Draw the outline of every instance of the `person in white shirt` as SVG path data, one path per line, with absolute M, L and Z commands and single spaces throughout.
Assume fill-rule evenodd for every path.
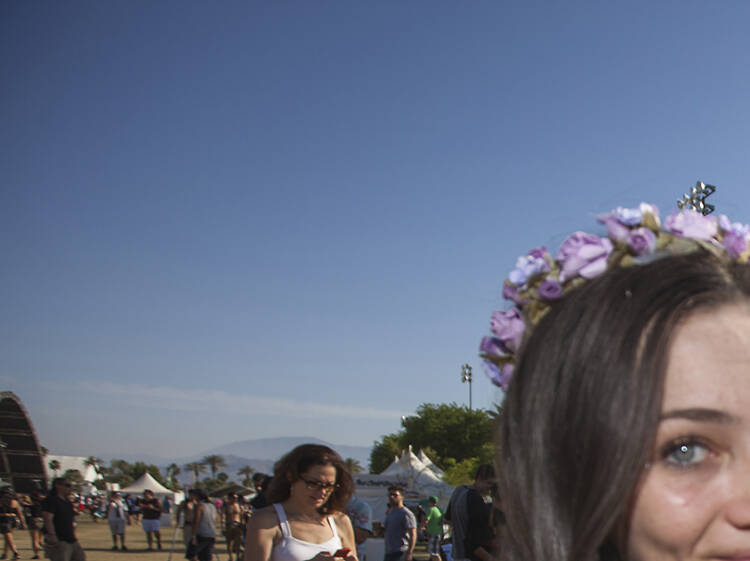
M 126 552 L 125 537 L 125 527 L 127 520 L 127 508 L 119 493 L 115 491 L 111 495 L 107 507 L 107 518 L 112 536 L 113 545 L 112 550 L 118 550 L 118 535 L 120 543 L 120 549 Z

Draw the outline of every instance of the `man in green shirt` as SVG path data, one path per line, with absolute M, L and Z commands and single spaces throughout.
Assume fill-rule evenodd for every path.
M 426 518 L 424 523 L 427 534 L 428 540 L 427 550 L 430 556 L 430 561 L 440 561 L 440 550 L 443 533 L 443 515 L 441 511 L 437 506 L 438 499 L 435 495 L 428 498 L 429 506 L 426 514 Z

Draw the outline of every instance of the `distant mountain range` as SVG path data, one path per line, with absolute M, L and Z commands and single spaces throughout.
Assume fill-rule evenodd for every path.
M 352 458 L 358 461 L 366 472 L 368 470 L 371 447 L 333 444 L 314 437 L 279 437 L 240 441 L 230 443 L 206 450 L 198 454 L 185 457 L 171 459 L 149 455 L 128 454 L 117 456 L 128 461 L 141 461 L 158 465 L 164 472 L 169 464 L 176 463 L 182 470 L 178 477 L 181 482 L 188 485 L 192 483 L 192 474 L 184 468 L 185 464 L 197 461 L 208 455 L 222 455 L 227 462 L 227 466 L 221 470 L 228 474 L 231 479 L 237 480 L 236 472 L 249 464 L 256 472 L 267 473 L 272 473 L 274 463 L 287 452 L 300 444 L 311 443 L 326 445 L 338 452 L 344 459 Z M 106 461 L 115 458 L 108 455 L 103 457 Z M 207 472 L 200 477 L 206 477 Z

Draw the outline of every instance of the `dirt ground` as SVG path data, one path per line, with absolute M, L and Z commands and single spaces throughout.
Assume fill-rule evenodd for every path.
M 162 551 L 146 551 L 147 544 L 144 532 L 140 529 L 140 524 L 136 525 L 126 526 L 125 535 L 125 541 L 128 551 L 111 551 L 112 542 L 107 521 L 92 522 L 89 517 L 78 517 L 76 530 L 77 536 L 86 553 L 87 561 L 126 561 L 132 559 L 136 561 L 168 561 L 173 537 L 175 533 L 175 527 L 162 528 Z M 29 536 L 26 531 L 16 530 L 13 536 L 22 560 L 29 560 L 33 554 Z M 181 530 L 177 530 L 174 552 L 172 556 L 172 561 L 184 561 L 184 549 L 181 537 Z M 214 557 L 215 561 L 227 561 L 227 555 L 224 538 L 219 535 Z
M 146 551 L 147 545 L 145 535 L 139 525 L 126 526 L 125 542 L 129 551 L 111 551 L 112 543 L 108 525 L 106 521 L 93 522 L 87 517 L 80 517 L 77 521 L 77 536 L 87 555 L 87 561 L 125 561 L 129 560 L 140 561 L 168 561 L 173 537 L 175 533 L 175 527 L 162 528 L 162 551 Z M 21 560 L 29 560 L 33 554 L 28 531 L 15 530 L 13 535 Z M 227 561 L 226 545 L 223 536 L 218 536 L 214 556 L 214 561 Z M 181 530 L 177 530 L 174 551 L 172 555 L 172 561 L 184 561 L 184 549 L 181 538 Z M 428 558 L 424 544 L 418 544 L 415 550 L 415 561 L 427 561 Z

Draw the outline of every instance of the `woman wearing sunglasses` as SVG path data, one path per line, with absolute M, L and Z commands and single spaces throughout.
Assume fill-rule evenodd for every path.
M 348 516 L 343 512 L 353 492 L 353 481 L 340 456 L 330 448 L 321 445 L 307 444 L 296 447 L 275 464 L 272 482 L 268 492 L 268 501 L 273 504 L 256 512 L 249 520 L 246 535 L 245 561 L 334 561 L 357 561 L 353 530 Z

